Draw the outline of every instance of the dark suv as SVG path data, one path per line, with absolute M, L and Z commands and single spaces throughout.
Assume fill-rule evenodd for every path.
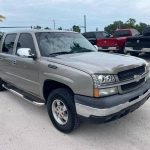
M 91 43 L 91 44 L 99 46 L 97 44 L 98 40 L 104 39 L 109 37 L 112 36 L 108 33 L 104 31 L 97 31 L 93 32 L 89 32 L 83 33 L 83 36 L 88 39 Z

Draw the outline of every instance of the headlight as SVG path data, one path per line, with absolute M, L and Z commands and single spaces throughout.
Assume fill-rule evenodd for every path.
M 150 63 L 146 63 L 146 67 L 145 68 L 146 72 L 148 72 L 148 75 L 146 79 L 149 79 L 150 77 Z
M 146 61 L 146 71 L 150 71 L 150 63 L 147 63 Z
M 114 75 L 95 75 L 91 76 L 93 77 L 94 86 L 96 87 L 100 87 L 101 85 L 105 85 L 106 84 L 107 85 L 115 82 L 116 80 Z
M 111 84 L 116 82 L 116 79 L 114 75 L 93 75 L 92 78 L 93 78 L 94 88 L 93 96 L 96 97 L 110 96 L 111 95 L 118 94 L 118 88 L 116 87 L 107 88 L 103 88 L 102 86 Z
M 126 52 L 127 51 L 130 51 L 131 50 L 132 52 L 133 48 L 131 47 L 125 47 Z

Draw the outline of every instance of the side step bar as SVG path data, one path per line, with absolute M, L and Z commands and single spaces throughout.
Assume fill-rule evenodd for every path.
M 34 101 L 26 98 L 25 96 L 14 90 L 9 88 L 3 84 L 2 86 L 4 86 L 2 87 L 9 91 L 15 95 L 16 95 L 31 103 L 37 106 L 44 106 L 45 104 L 46 103 L 38 102 Z

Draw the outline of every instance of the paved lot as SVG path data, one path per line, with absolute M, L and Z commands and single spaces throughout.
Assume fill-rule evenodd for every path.
M 37 107 L 6 91 L 0 93 L 0 150 L 60 150 L 81 150 L 85 149 L 90 150 L 143 150 L 150 150 L 150 101 L 149 101 L 139 109 L 131 114 L 119 120 L 106 124 L 99 125 L 91 124 L 83 124 L 74 132 L 68 135 L 63 134 L 56 130 L 51 123 L 48 117 L 46 107 Z M 150 62 L 149 56 L 141 56 Z

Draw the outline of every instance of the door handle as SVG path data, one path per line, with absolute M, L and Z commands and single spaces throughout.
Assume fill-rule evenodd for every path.
M 12 63 L 14 66 L 16 64 L 16 60 L 12 60 L 11 64 Z
M 3 60 L 5 58 L 1 57 L 0 56 L 0 60 Z

